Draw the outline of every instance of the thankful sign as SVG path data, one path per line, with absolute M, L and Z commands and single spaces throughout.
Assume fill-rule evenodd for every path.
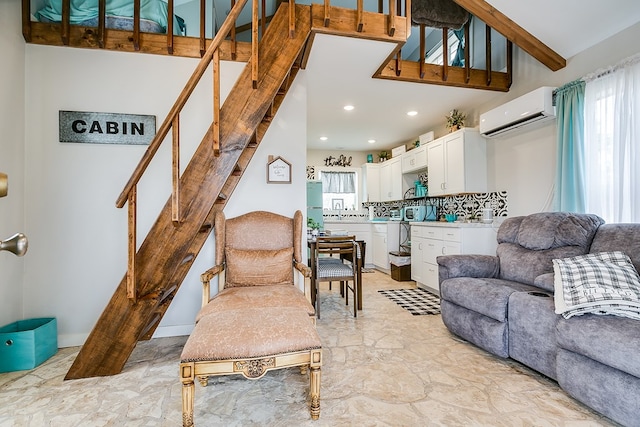
M 59 142 L 84 143 L 148 145 L 153 139 L 156 132 L 156 117 L 152 115 L 141 115 L 93 112 L 59 111 Z

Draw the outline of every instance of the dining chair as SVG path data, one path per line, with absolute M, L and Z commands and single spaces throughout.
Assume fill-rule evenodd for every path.
M 315 292 L 316 315 L 320 319 L 319 283 L 336 281 L 341 282 L 341 291 L 344 290 L 345 304 L 348 305 L 349 301 L 349 291 L 353 294 L 354 317 L 357 317 L 358 285 L 358 246 L 355 240 L 355 236 L 326 236 L 316 238 L 315 248 L 313 256 L 315 261 L 315 274 L 312 275 Z M 345 258 L 349 258 L 354 261 L 346 263 L 341 259 Z

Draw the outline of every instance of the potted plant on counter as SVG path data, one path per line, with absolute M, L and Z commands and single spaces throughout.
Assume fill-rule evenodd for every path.
M 321 225 L 314 220 L 315 219 L 309 218 L 307 220 L 308 235 L 314 237 L 318 235 L 318 231 Z

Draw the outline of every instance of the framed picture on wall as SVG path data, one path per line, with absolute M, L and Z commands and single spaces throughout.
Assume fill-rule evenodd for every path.
M 342 210 L 344 206 L 344 199 L 340 198 L 340 199 L 335 198 L 337 199 L 332 199 L 332 209 L 335 210 Z
M 267 167 L 267 183 L 291 183 L 291 164 L 281 157 L 279 156 L 275 157 L 269 156 Z

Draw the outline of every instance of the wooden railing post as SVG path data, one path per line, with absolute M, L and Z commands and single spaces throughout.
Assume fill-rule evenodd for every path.
M 258 85 L 258 0 L 252 0 L 252 42 L 251 71 L 253 86 L 254 89 L 257 89 Z
M 137 186 L 134 186 L 129 193 L 128 198 L 128 266 L 126 275 L 127 279 L 127 296 L 134 304 L 137 300 L 136 277 L 136 257 L 137 245 L 136 241 L 137 225 Z
M 465 72 L 465 83 L 469 83 L 471 74 L 470 59 L 470 45 L 471 47 L 469 36 L 470 38 L 470 25 L 471 19 L 469 19 L 464 27 L 464 40 L 465 46 L 464 44 Z
M 330 23 L 330 0 L 324 0 L 324 16 L 323 25 L 326 27 L 328 27 Z
M 100 48 L 105 48 L 105 40 L 106 18 L 106 0 L 99 0 L 98 23 L 98 44 Z
M 393 37 L 395 33 L 395 28 L 396 30 L 395 23 L 396 12 L 395 1 L 397 0 L 389 0 L 389 5 L 388 26 L 388 32 L 389 36 Z
M 172 223 L 177 226 L 181 221 L 180 198 L 180 115 L 176 115 L 173 120 L 172 125 L 172 205 Z
M 62 0 L 62 13 L 61 34 L 61 38 L 64 45 L 69 45 L 70 29 L 70 0 Z
M 22 31 L 23 37 L 27 43 L 32 41 L 31 29 L 31 25 L 30 0 L 22 0 L 21 7 L 22 5 Z
M 136 51 L 140 51 L 140 19 L 141 15 L 140 14 L 141 0 L 134 0 L 134 5 L 133 28 L 133 44 Z
M 448 76 L 449 59 L 448 42 L 448 33 L 449 29 L 447 27 L 443 27 L 442 32 L 442 38 L 443 60 L 443 65 L 442 80 L 447 82 Z
M 205 0 L 200 0 L 200 56 L 203 57 L 206 51 L 206 40 L 205 36 L 206 30 L 205 20 L 206 12 L 206 4 Z
M 411 19 L 411 0 L 406 0 L 405 3 L 405 7 L 406 27 L 406 38 L 408 39 L 411 33 L 412 22 Z
M 237 49 L 236 30 L 235 25 L 231 27 L 230 35 L 231 49 L 231 56 L 232 60 L 235 60 L 237 55 Z M 235 0 L 231 0 L 231 6 L 232 10 L 235 5 L 236 1 Z
M 289 0 L 289 4 L 288 8 L 289 16 L 288 14 L 289 20 L 289 36 L 292 40 L 295 36 L 295 0 Z
M 220 152 L 220 62 L 219 49 L 216 49 L 213 54 L 213 117 L 212 134 L 214 156 L 219 156 Z
M 173 55 L 173 46 L 174 40 L 173 36 L 174 30 L 174 0 L 168 0 L 167 10 L 168 14 L 167 33 L 167 50 L 168 54 Z
M 364 13 L 363 0 L 357 0 L 357 24 L 356 31 L 358 32 L 362 32 L 363 30 L 363 19 Z
M 420 52 L 419 75 L 422 80 L 425 74 L 425 61 L 426 51 L 425 28 L 425 24 L 419 24 L 420 38 L 420 48 L 419 46 Z
M 486 29 L 485 33 L 486 51 L 486 62 L 485 66 L 486 70 L 486 85 L 489 86 L 491 85 L 492 75 L 492 59 L 491 42 L 492 44 L 491 37 L 491 28 L 489 25 L 485 25 Z

